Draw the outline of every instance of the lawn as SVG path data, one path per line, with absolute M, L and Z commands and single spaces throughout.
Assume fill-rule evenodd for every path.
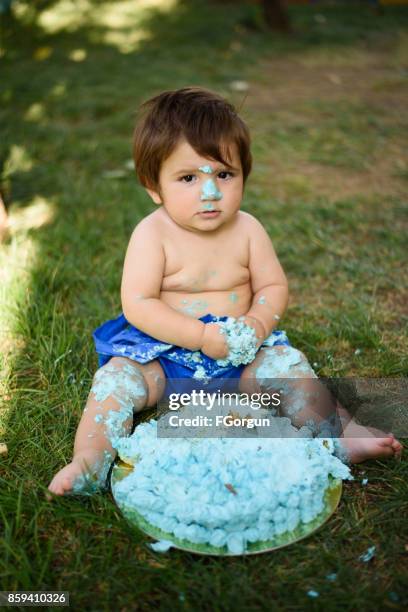
M 140 101 L 162 90 L 194 84 L 212 88 L 229 97 L 241 110 L 253 133 L 254 169 L 246 189 L 243 208 L 258 217 L 268 230 L 289 278 L 292 299 L 283 324 L 293 344 L 305 352 L 321 376 L 407 377 L 408 279 L 406 260 L 408 162 L 406 149 L 408 66 L 408 7 L 389 7 L 379 16 L 367 1 L 349 7 L 334 2 L 289 8 L 295 34 L 285 39 L 265 29 L 255 2 L 151 0 L 102 2 L 64 0 L 35 16 L 26 2 L 15 2 L 15 18 L 3 18 L 0 47 L 1 83 L 1 185 L 10 213 L 9 235 L 0 246 L 0 439 L 7 443 L 9 455 L 0 455 L 0 588 L 6 590 L 70 590 L 72 607 L 82 610 L 183 609 L 363 610 L 402 609 L 407 607 L 408 514 L 407 457 L 400 461 L 373 461 L 353 467 L 354 481 L 345 483 L 339 510 L 321 530 L 298 544 L 261 556 L 217 559 L 175 551 L 160 555 L 147 548 L 148 539 L 125 522 L 108 494 L 87 498 L 66 498 L 47 503 L 43 491 L 56 470 L 70 459 L 74 435 L 97 363 L 91 340 L 92 329 L 120 311 L 121 266 L 132 227 L 153 208 L 145 192 L 138 186 L 130 163 L 133 117 Z M 374 544 L 377 552 L 369 563 L 358 558 Z M 401 417 L 407 432 L 407 415 Z

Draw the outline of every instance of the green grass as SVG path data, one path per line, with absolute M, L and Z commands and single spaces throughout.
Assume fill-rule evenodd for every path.
M 175 551 L 161 556 L 146 548 L 147 539 L 127 525 L 108 494 L 85 499 L 65 498 L 48 505 L 42 493 L 55 471 L 70 458 L 74 434 L 97 362 L 89 335 L 96 326 L 120 311 L 119 291 L 122 262 L 132 227 L 153 208 L 128 166 L 135 109 L 142 100 L 163 89 L 195 83 L 219 90 L 239 105 L 252 130 L 255 165 L 245 194 L 244 208 L 257 216 L 269 231 L 290 280 L 292 300 L 283 324 L 295 345 L 304 350 L 323 376 L 407 376 L 407 307 L 406 237 L 407 225 L 407 160 L 404 147 L 408 10 L 394 7 L 378 17 L 366 4 L 350 10 L 334 3 L 290 8 L 296 34 L 287 40 L 265 30 L 255 3 L 163 2 L 82 3 L 63 14 L 69 3 L 54 4 L 53 12 L 37 21 L 20 4 L 18 19 L 3 21 L 0 57 L 2 80 L 0 95 L 2 189 L 10 203 L 10 236 L 0 247 L 0 437 L 8 443 L 9 453 L 0 463 L 0 580 L 2 589 L 69 590 L 75 609 L 188 609 L 389 610 L 406 608 L 407 463 L 374 461 L 353 468 L 356 481 L 345 484 L 339 510 L 318 533 L 294 546 L 260 557 L 215 559 Z M 231 91 L 229 82 L 239 79 L 249 82 L 248 96 Z M 364 564 L 357 558 L 374 543 L 378 550 L 373 560 Z M 310 588 L 321 593 L 317 600 L 306 596 Z M 324 577 L 331 572 L 339 573 L 334 583 Z M 370 482 L 361 487 L 362 473 Z

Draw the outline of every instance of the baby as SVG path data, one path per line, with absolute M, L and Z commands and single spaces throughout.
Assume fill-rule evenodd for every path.
M 297 427 L 313 422 L 316 430 L 331 419 L 312 400 L 305 402 L 305 380 L 316 383 L 316 376 L 304 355 L 290 345 L 285 333 L 275 330 L 288 305 L 287 281 L 267 232 L 256 218 L 240 209 L 245 184 L 251 169 L 250 137 L 247 127 L 229 102 L 213 92 L 201 88 L 191 87 L 162 93 L 146 102 L 134 135 L 134 160 L 139 179 L 157 208 L 137 225 L 130 239 L 124 264 L 121 292 L 123 315 L 103 325 L 93 333 L 100 362 L 76 435 L 73 460 L 56 474 L 49 486 L 50 491 L 59 495 L 104 486 L 109 468 L 116 454 L 116 439 L 131 433 L 134 412 L 154 406 L 162 396 L 169 380 L 196 377 L 198 370 L 210 379 L 238 378 L 240 392 L 259 391 L 267 379 L 299 380 L 288 389 L 286 405 L 280 411 Z M 403 447 L 392 435 L 358 425 L 338 403 L 335 412 L 341 423 L 338 448 L 348 462 L 357 463 L 370 458 L 400 456 Z M 232 364 L 225 324 L 228 317 L 253 338 L 254 348 L 251 362 Z M 303 400 L 299 401 L 300 386 Z

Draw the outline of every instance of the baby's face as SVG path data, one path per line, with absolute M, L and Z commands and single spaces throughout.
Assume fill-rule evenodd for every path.
M 200 156 L 190 145 L 187 141 L 183 140 L 178 144 L 162 166 L 159 179 L 160 187 L 160 194 L 152 190 L 147 190 L 156 204 L 162 204 L 173 221 L 187 230 L 197 232 L 212 232 L 227 223 L 233 218 L 239 209 L 243 193 L 243 178 L 241 164 L 236 145 L 232 146 L 230 151 L 231 159 L 227 159 L 232 167 L 225 166 L 220 162 Z

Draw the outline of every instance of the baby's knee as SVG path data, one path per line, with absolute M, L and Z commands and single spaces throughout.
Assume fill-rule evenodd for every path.
M 299 350 L 290 346 L 274 346 L 261 348 L 263 356 L 259 365 L 256 371 L 256 376 L 258 379 L 289 378 L 317 378 L 305 355 Z
M 151 407 L 156 405 L 163 395 L 166 384 L 166 377 L 160 363 L 156 360 L 155 360 L 146 364 L 136 364 L 143 376 L 147 386 L 148 395 L 146 405 L 146 407 Z
M 119 357 L 112 357 L 109 362 L 97 370 L 94 377 L 92 388 L 96 401 L 103 401 L 109 398 L 112 398 L 118 401 L 121 406 L 125 405 L 137 409 L 141 409 L 147 404 L 148 388 L 142 373 L 137 366 L 133 364 L 127 359 Z

